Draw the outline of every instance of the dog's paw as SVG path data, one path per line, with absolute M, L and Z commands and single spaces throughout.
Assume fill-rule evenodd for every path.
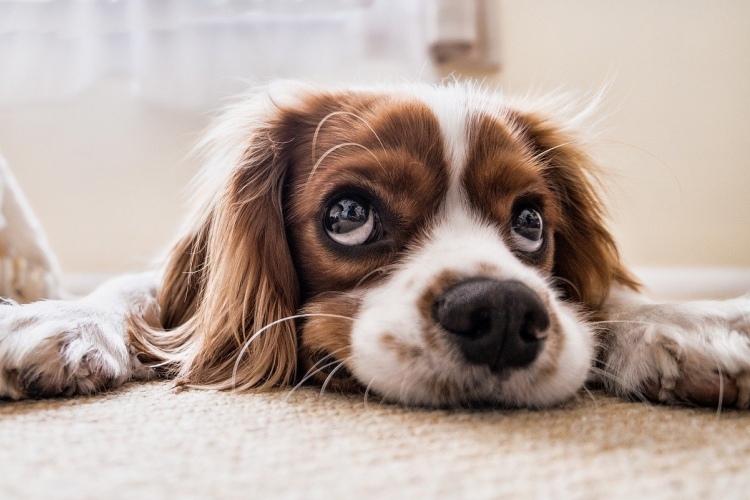
M 732 405 L 746 409 L 750 404 L 750 353 L 747 336 L 734 331 L 714 331 L 704 339 L 682 338 L 685 334 L 678 331 L 667 332 L 651 331 L 646 334 L 647 344 L 652 352 L 650 374 L 641 385 L 641 390 L 647 397 L 664 402 L 687 402 L 705 405 Z
M 133 375 L 135 367 L 124 340 L 124 325 L 120 318 L 84 303 L 61 301 L 46 301 L 23 305 L 8 304 L 0 306 L 0 396 L 15 399 L 32 397 L 68 396 L 78 394 L 88 394 L 119 386 Z
M 750 407 L 750 299 L 739 299 L 720 303 L 699 303 L 679 305 L 667 304 L 650 306 L 647 313 L 644 308 L 638 310 L 640 314 L 624 314 L 616 322 L 606 347 L 603 378 L 606 385 L 621 395 L 642 395 L 650 399 L 667 403 L 691 403 L 700 405 Z

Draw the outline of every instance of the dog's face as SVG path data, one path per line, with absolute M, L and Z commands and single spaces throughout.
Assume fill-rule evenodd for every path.
M 169 290 L 164 300 L 166 326 L 189 324 L 211 330 L 210 322 L 237 325 L 232 332 L 206 332 L 193 360 L 194 382 L 218 385 L 232 365 L 232 386 L 255 386 L 309 376 L 336 388 L 365 388 L 395 402 L 435 406 L 481 403 L 540 407 L 563 400 L 578 390 L 586 378 L 593 355 L 593 336 L 580 311 L 597 308 L 613 280 L 628 281 L 627 274 L 620 269 L 612 240 L 602 224 L 599 203 L 584 172 L 589 162 L 571 134 L 547 119 L 465 86 L 437 87 L 417 86 L 386 90 L 315 91 L 298 88 L 285 100 L 271 94 L 272 107 L 237 110 L 224 121 L 219 148 L 239 150 L 236 158 L 216 161 L 203 183 L 216 185 L 181 253 L 190 248 L 191 262 L 174 258 L 166 281 L 186 272 L 197 275 L 196 282 Z M 296 329 L 283 317 L 298 315 Z M 180 304 L 174 294 L 192 297 Z M 236 358 L 247 339 L 250 346 Z

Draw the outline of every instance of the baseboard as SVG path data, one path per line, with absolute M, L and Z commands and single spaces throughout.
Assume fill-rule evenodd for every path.
M 649 293 L 655 297 L 674 300 L 699 299 L 722 299 L 736 297 L 750 292 L 750 268 L 738 267 L 638 267 L 633 270 L 647 288 Z
M 673 300 L 698 299 L 718 299 L 734 297 L 750 292 L 750 268 L 736 267 L 636 267 L 635 272 L 647 288 L 649 293 L 657 298 Z M 64 285 L 67 290 L 76 294 L 85 294 L 115 275 L 108 273 L 79 273 L 66 273 L 63 278 Z

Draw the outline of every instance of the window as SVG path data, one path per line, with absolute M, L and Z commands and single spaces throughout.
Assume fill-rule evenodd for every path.
M 327 81 L 362 81 L 398 79 L 436 80 L 437 76 L 433 62 L 462 57 L 482 60 L 481 28 L 477 28 L 478 21 L 489 17 L 478 12 L 495 0 L 261 0 L 0 0 L 0 104 L 65 98 L 110 75 L 123 76 L 131 82 L 134 94 L 162 105 L 191 108 L 214 107 L 221 97 L 242 91 L 250 85 L 272 78 L 298 78 Z

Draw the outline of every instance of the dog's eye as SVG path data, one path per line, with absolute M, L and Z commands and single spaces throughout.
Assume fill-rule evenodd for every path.
M 541 215 L 535 208 L 528 206 L 522 206 L 514 211 L 512 223 L 512 237 L 514 242 L 519 250 L 526 253 L 535 252 L 541 248 L 543 241 L 543 223 Z
M 380 224 L 377 212 L 368 201 L 360 197 L 352 195 L 347 195 L 336 200 L 327 207 L 324 224 L 327 234 L 337 243 L 348 246 L 355 246 L 364 244 L 374 240 L 379 231 Z

